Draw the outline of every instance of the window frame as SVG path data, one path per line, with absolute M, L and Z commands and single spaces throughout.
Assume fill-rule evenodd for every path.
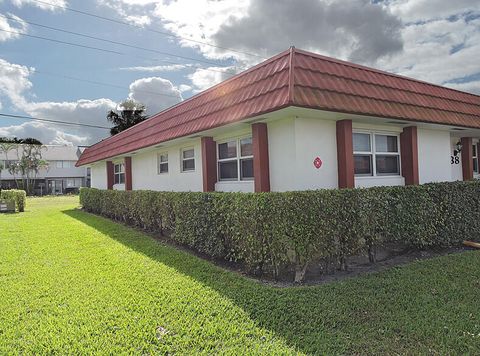
M 254 180 L 254 176 L 246 178 L 242 178 L 241 165 L 242 160 L 253 160 L 253 139 L 251 134 L 233 137 L 217 141 L 216 145 L 217 169 L 217 182 L 250 182 Z M 220 164 L 224 162 L 234 162 L 234 160 L 237 164 L 237 178 L 223 179 L 220 176 Z M 220 159 L 219 150 L 219 145 L 226 143 L 231 142 L 236 141 L 236 157 L 233 157 Z M 241 149 L 241 141 L 245 139 L 252 139 L 252 154 L 250 155 L 242 156 Z
M 195 172 L 196 168 L 195 149 L 195 147 L 185 147 L 180 150 L 180 169 L 181 173 L 184 173 Z M 185 171 L 183 162 L 188 160 L 193 160 L 194 164 L 194 167 L 195 168 L 186 170 Z M 193 150 L 193 157 L 191 158 L 184 158 L 184 152 L 189 150 Z
M 125 184 L 125 166 L 124 162 L 117 162 L 119 163 L 114 163 L 113 171 L 114 175 L 114 185 L 121 184 Z M 116 172 L 116 166 L 120 166 L 121 168 L 119 172 Z M 117 176 L 119 177 L 118 182 L 117 181 Z M 123 183 L 121 178 L 123 175 Z
M 364 134 L 369 135 L 370 141 L 370 151 L 357 151 L 353 150 L 353 155 L 355 160 L 355 155 L 369 155 L 371 158 L 371 166 L 372 170 L 371 174 L 354 174 L 354 178 L 394 178 L 402 176 L 402 172 L 401 167 L 402 159 L 400 143 L 400 134 L 396 132 L 385 131 L 369 130 L 352 130 L 352 141 L 354 134 Z M 379 156 L 398 156 L 398 174 L 386 173 L 377 173 L 377 168 L 376 157 Z M 376 152 L 376 143 L 375 136 L 392 136 L 396 137 L 397 143 L 397 152 Z
M 157 154 L 157 174 L 159 175 L 168 174 L 169 172 L 169 156 L 168 151 L 164 151 L 166 152 L 161 152 Z M 163 172 L 161 170 L 161 166 L 162 164 L 166 164 L 167 168 L 167 170 Z M 165 156 L 166 154 L 166 161 L 164 162 L 161 161 L 161 156 Z

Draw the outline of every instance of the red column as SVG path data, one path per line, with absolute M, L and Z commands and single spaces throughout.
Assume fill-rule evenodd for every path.
M 353 147 L 352 124 L 352 120 L 341 120 L 336 122 L 337 157 L 338 173 L 338 188 L 354 188 L 355 183 L 354 180 L 354 168 Z
M 462 167 L 463 179 L 464 181 L 473 179 L 473 162 L 472 141 L 472 137 L 462 137 L 461 140 L 462 149 L 461 151 Z
M 402 165 L 402 175 L 404 176 L 406 185 L 419 185 L 418 157 L 417 129 L 416 125 L 404 128 L 400 136 L 401 161 Z
M 113 190 L 114 180 L 114 165 L 112 161 L 108 161 L 106 162 L 107 178 L 107 189 L 111 190 L 112 188 Z
M 208 192 L 215 191 L 215 184 L 217 180 L 216 157 L 216 144 L 212 137 L 202 137 L 201 140 L 202 164 L 203 188 L 203 192 Z
M 132 190 L 132 163 L 131 157 L 125 157 L 124 161 L 125 169 L 125 190 Z
M 254 181 L 255 192 L 270 192 L 269 164 L 268 139 L 267 125 L 264 123 L 254 123 L 252 126 L 252 135 L 253 157 Z

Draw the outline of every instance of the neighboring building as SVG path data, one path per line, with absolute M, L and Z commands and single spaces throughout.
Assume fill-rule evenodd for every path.
M 75 165 L 83 148 L 79 147 L 55 145 L 45 145 L 42 151 L 42 159 L 48 162 L 48 168 L 40 170 L 35 183 L 34 189 L 36 195 L 57 194 L 78 193 L 79 187 L 89 186 L 90 182 L 90 169 L 87 167 L 76 167 Z M 13 189 L 17 187 L 13 176 L 9 173 L 7 168 L 1 171 L 1 187 L 4 189 Z M 15 149 L 8 153 L 8 158 L 4 153 L 0 153 L 0 162 L 5 168 L 12 162 L 17 160 L 17 154 Z M 20 179 L 19 174 L 16 179 Z
M 104 189 L 143 189 L 185 191 L 242 191 L 247 192 L 303 190 L 310 189 L 402 185 L 471 179 L 479 175 L 480 96 L 474 95 L 292 48 L 268 60 L 158 114 L 126 131 L 97 143 L 84 151 L 76 165 L 92 167 L 92 187 Z

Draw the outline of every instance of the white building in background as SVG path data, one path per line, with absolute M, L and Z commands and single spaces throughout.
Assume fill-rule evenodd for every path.
M 83 151 L 84 147 L 79 147 L 60 145 L 45 145 L 42 149 L 42 159 L 47 161 L 48 167 L 40 170 L 37 176 L 34 188 L 36 195 L 59 194 L 77 193 L 80 187 L 90 186 L 90 169 L 85 167 L 77 167 L 75 166 L 79 156 Z M 15 149 L 6 154 L 0 151 L 0 162 L 5 168 L 1 171 L 0 182 L 2 189 L 14 189 L 17 187 L 14 176 L 8 172 L 8 165 L 18 159 L 17 151 Z M 19 179 L 21 178 L 18 174 L 15 178 Z
M 101 189 L 187 191 L 237 191 L 252 192 L 404 185 L 472 179 L 479 176 L 478 156 L 480 151 L 480 96 L 463 92 L 292 48 L 270 59 L 162 112 L 135 126 L 88 148 L 82 153 L 77 165 L 92 169 L 92 187 Z

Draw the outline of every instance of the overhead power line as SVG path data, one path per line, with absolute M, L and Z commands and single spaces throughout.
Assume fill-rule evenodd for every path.
M 155 58 L 151 58 L 134 55 L 123 52 L 116 51 L 92 46 L 84 45 L 78 43 L 60 40 L 55 39 L 47 37 L 39 36 L 28 34 L 23 32 L 0 29 L 0 31 L 8 33 L 15 34 L 31 38 L 47 41 L 60 44 L 65 45 L 87 49 L 99 51 L 118 55 L 138 58 L 144 60 L 151 60 L 158 61 L 169 64 L 186 64 L 183 63 Z M 224 73 L 233 75 L 236 73 L 228 72 L 228 70 L 223 70 L 211 68 L 198 67 L 203 70 Z
M 29 24 L 35 26 L 55 31 L 69 34 L 81 37 L 95 40 L 126 47 L 145 51 L 178 58 L 207 64 L 220 67 L 226 67 L 226 65 L 216 63 L 211 61 L 190 57 L 167 52 L 157 50 L 149 48 L 139 46 L 117 41 L 115 41 L 95 36 L 88 35 L 83 33 L 76 32 L 60 28 L 45 25 L 34 22 L 29 21 L 22 19 L 4 15 L 0 14 L 1 17 L 21 23 L 21 22 Z
M 57 73 L 42 71 L 35 69 L 31 74 L 38 74 L 50 76 L 57 77 L 69 80 L 83 82 L 96 85 L 111 87 L 121 89 L 131 90 L 128 86 L 123 86 L 115 84 L 84 79 L 61 74 Z M 145 90 L 139 89 L 135 89 L 136 92 L 148 93 L 149 94 L 168 97 L 177 98 L 178 100 L 178 95 L 169 94 L 161 93 Z
M 15 115 L 3 113 L 0 113 L 0 117 L 23 119 L 35 121 L 53 123 L 62 125 L 77 126 L 92 128 L 105 129 L 110 130 L 111 128 L 109 127 L 96 125 L 77 123 L 68 122 L 64 121 L 47 119 L 20 115 Z
M 152 28 L 140 26 L 135 24 L 116 19 L 103 16 L 95 14 L 90 12 L 74 9 L 70 7 L 54 4 L 45 1 L 39 0 L 31 0 L 37 3 L 54 7 L 59 8 L 82 15 L 91 17 L 106 21 L 140 29 L 159 34 L 169 37 L 183 40 L 216 48 L 237 53 L 259 58 L 262 59 L 266 59 L 265 57 L 255 54 L 226 47 L 220 46 L 210 43 L 176 35 L 170 33 L 165 31 L 160 31 Z

